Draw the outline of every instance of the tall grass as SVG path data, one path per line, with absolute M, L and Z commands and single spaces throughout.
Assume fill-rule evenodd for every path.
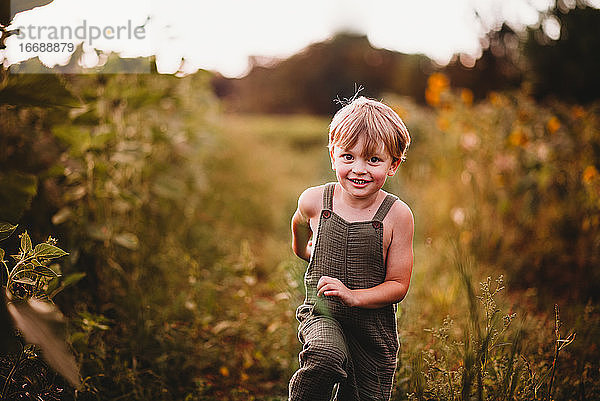
M 515 305 L 508 305 L 501 297 L 505 290 L 502 275 L 494 280 L 490 277 L 479 283 L 479 291 L 474 288 L 472 275 L 477 270 L 469 257 L 455 255 L 453 263 L 456 273 L 460 278 L 465 301 L 456 307 L 455 316 L 446 316 L 440 326 L 423 330 L 429 336 L 404 345 L 413 348 L 402 354 L 402 368 L 398 376 L 398 380 L 409 393 L 396 392 L 394 399 L 425 400 L 472 400 L 552 399 L 553 383 L 559 353 L 574 340 L 575 334 L 571 333 L 565 339 L 561 338 L 558 309 L 556 309 L 554 330 L 546 326 L 546 336 L 539 332 L 533 321 L 527 319 L 525 312 Z M 555 354 L 532 355 L 531 349 L 551 341 L 554 333 Z M 408 382 L 404 378 L 408 374 Z

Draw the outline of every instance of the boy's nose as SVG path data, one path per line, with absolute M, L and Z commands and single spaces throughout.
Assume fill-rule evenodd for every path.
M 363 174 L 367 172 L 365 163 L 358 161 L 353 164 L 352 169 L 353 173 L 359 174 Z

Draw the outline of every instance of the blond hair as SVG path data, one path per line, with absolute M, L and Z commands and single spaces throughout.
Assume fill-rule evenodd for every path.
M 406 151 L 410 143 L 410 135 L 405 125 L 399 116 L 388 106 L 378 101 L 361 96 L 351 101 L 336 113 L 329 126 L 329 147 L 338 146 L 347 149 L 352 148 L 358 141 L 360 137 L 364 137 L 365 145 L 363 150 L 364 156 L 375 154 L 381 149 L 382 144 L 387 152 L 396 160 L 404 161 Z

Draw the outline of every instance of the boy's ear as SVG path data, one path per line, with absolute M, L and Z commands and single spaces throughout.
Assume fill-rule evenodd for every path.
M 394 176 L 398 169 L 401 163 L 401 160 L 399 159 L 395 159 L 390 166 L 388 171 L 387 175 L 391 177 Z

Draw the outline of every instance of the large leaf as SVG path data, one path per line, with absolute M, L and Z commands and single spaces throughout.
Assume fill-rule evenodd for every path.
M 5 222 L 0 222 L 0 241 L 1 241 L 11 236 L 14 231 L 17 227 L 17 225 L 13 225 L 9 223 Z
M 18 221 L 23 213 L 29 206 L 32 199 L 37 193 L 37 189 L 38 181 L 35 175 L 16 172 L 0 172 L 0 221 Z
M 27 232 L 28 231 L 26 231 L 21 234 L 20 239 L 21 239 L 20 243 L 21 251 L 23 252 L 24 256 L 32 250 L 32 244 L 31 239 Z
M 51 269 L 47 267 L 43 266 L 38 266 L 34 269 L 34 273 L 47 277 L 54 278 L 58 276 L 58 274 Z
M 16 325 L 28 342 L 39 346 L 42 350 L 43 357 L 54 370 L 60 374 L 75 387 L 80 387 L 79 369 L 73 356 L 69 351 L 65 342 L 66 334 L 66 325 L 64 317 L 55 305 L 34 299 L 30 299 L 26 302 L 13 301 L 8 303 L 7 308 Z
M 58 258 L 67 255 L 68 253 L 61 249 L 53 245 L 46 243 L 42 243 L 35 246 L 34 250 L 34 254 L 36 258 L 51 259 Z

